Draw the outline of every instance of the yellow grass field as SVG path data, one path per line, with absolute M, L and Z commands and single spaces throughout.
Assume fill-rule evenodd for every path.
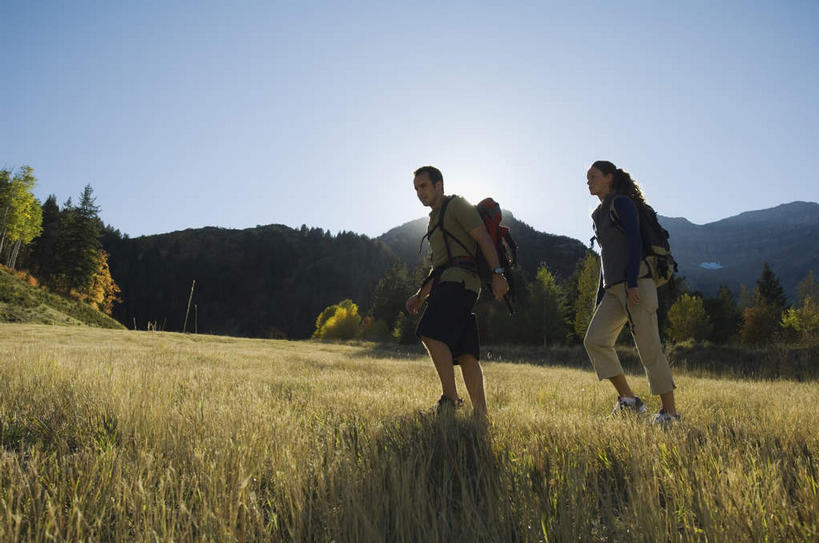
M 490 411 L 489 423 L 473 422 L 468 406 L 453 416 L 436 417 L 432 408 L 441 392 L 431 363 L 416 352 L 391 352 L 371 346 L 278 341 L 36 325 L 0 325 L 0 541 L 614 541 L 817 541 L 819 537 L 819 382 L 758 382 L 703 378 L 677 372 L 678 402 L 685 421 L 667 432 L 640 419 L 609 419 L 614 398 L 609 386 L 587 370 L 491 362 L 484 365 Z M 637 394 L 648 397 L 644 376 L 632 377 Z

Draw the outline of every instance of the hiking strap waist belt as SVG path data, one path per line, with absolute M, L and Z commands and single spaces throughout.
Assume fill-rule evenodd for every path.
M 433 281 L 433 288 L 445 270 L 451 267 L 457 267 L 477 274 L 478 269 L 476 261 L 470 257 L 457 257 L 450 260 L 448 263 L 435 267 L 424 281 L 422 288 L 427 282 Z

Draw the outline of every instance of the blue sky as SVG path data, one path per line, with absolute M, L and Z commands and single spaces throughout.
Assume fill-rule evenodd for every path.
M 817 2 L 331 2 L 0 2 L 0 167 L 32 166 L 38 179 L 37 197 L 76 198 L 86 183 L 93 185 L 104 221 L 133 236 L 209 225 L 238 228 L 275 223 L 359 232 L 373 236 L 426 213 L 412 191 L 412 170 L 429 163 L 443 170 L 447 192 L 461 194 L 475 202 L 489 194 L 536 229 L 589 240 L 592 200 L 585 187 L 585 169 L 596 159 L 609 159 L 633 174 L 658 212 L 702 223 L 795 200 L 817 201 L 819 185 L 813 180 L 819 141 L 819 43 Z

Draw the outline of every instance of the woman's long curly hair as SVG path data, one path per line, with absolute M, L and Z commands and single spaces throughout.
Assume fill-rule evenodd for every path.
M 612 174 L 613 178 L 612 185 L 612 190 L 618 194 L 624 195 L 629 197 L 637 204 L 645 205 L 646 202 L 641 189 L 637 182 L 631 178 L 630 174 L 621 169 L 616 167 L 613 163 L 608 161 L 598 160 L 591 165 L 606 175 Z

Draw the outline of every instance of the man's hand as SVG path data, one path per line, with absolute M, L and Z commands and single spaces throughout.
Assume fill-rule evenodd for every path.
M 413 315 L 417 314 L 420 308 L 423 303 L 422 297 L 417 293 L 409 297 L 405 305 L 408 312 Z
M 627 295 L 630 305 L 635 306 L 640 303 L 639 287 L 629 287 L 627 290 Z
M 492 281 L 492 291 L 496 299 L 500 301 L 509 290 L 509 286 L 507 281 L 504 275 L 500 274 L 493 274 Z

